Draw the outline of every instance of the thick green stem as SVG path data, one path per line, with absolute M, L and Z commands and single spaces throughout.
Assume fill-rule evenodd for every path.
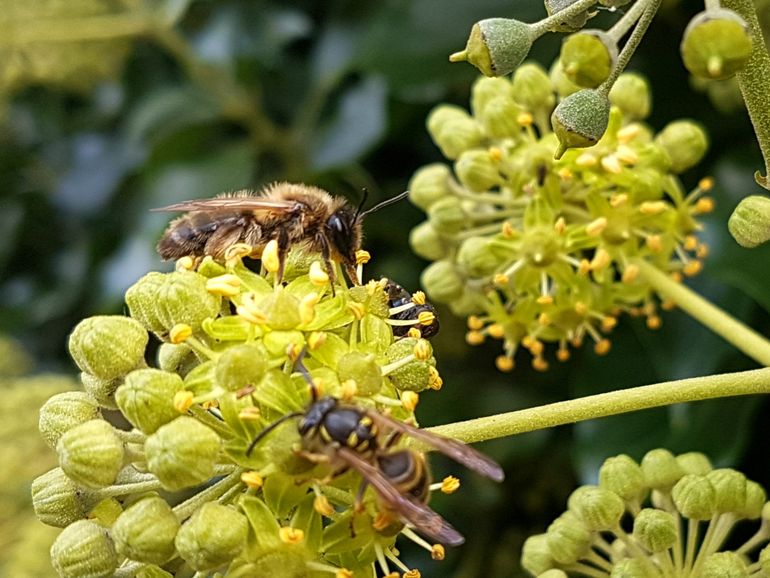
M 765 165 L 765 177 L 756 176 L 758 183 L 766 189 L 770 188 L 770 184 L 765 180 L 770 172 L 770 107 L 767 99 L 770 94 L 770 59 L 752 0 L 723 0 L 722 6 L 737 13 L 748 23 L 754 49 L 750 58 L 743 70 L 736 75 L 763 157 Z
M 676 282 L 668 276 L 647 262 L 641 259 L 632 259 L 631 262 L 637 265 L 641 274 L 650 284 L 660 296 L 673 302 L 685 312 L 733 345 L 748 356 L 764 366 L 770 366 L 770 342 L 762 336 L 711 303 L 684 285 Z
M 562 10 L 538 22 L 531 24 L 531 35 L 533 39 L 537 38 L 546 32 L 552 31 L 558 28 L 558 25 L 563 21 L 573 17 L 589 9 L 595 5 L 598 0 L 577 0 Z
M 770 393 L 770 368 L 679 380 L 620 390 L 557 403 L 429 428 L 428 431 L 469 443 L 499 438 L 581 421 L 674 404 L 722 397 Z M 427 447 L 417 443 L 422 450 Z

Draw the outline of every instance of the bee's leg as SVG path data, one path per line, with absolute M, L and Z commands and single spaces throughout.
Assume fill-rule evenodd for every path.
M 321 253 L 324 264 L 329 280 L 331 289 L 332 297 L 336 297 L 335 287 L 336 275 L 334 267 L 331 260 L 331 255 L 328 241 L 324 235 L 318 235 L 317 238 L 318 245 L 320 246 Z
M 280 229 L 277 237 L 278 249 L 279 266 L 276 277 L 278 284 L 282 283 L 285 267 L 285 263 L 289 248 L 289 239 L 288 234 L 284 229 Z
M 353 285 L 361 285 L 361 282 L 358 277 L 358 272 L 356 268 L 355 263 L 351 263 L 346 261 L 344 265 L 348 276 L 350 280 Z

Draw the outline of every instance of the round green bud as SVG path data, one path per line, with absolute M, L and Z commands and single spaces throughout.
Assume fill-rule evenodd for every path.
M 704 156 L 708 148 L 708 141 L 705 131 L 696 123 L 686 120 L 670 122 L 655 138 L 655 143 L 666 153 L 671 165 L 671 170 L 675 173 L 680 173 L 698 163 Z
M 136 578 L 174 578 L 174 576 L 162 569 L 157 566 L 151 565 L 144 566 L 136 573 Z
M 681 478 L 672 489 L 672 497 L 675 505 L 681 514 L 688 518 L 696 520 L 710 520 L 717 511 L 716 491 L 710 481 L 704 476 L 689 474 Z
M 469 237 L 463 241 L 460 247 L 456 258 L 458 265 L 467 276 L 476 278 L 485 277 L 495 272 L 505 260 L 500 257 L 492 248 L 496 240 L 485 237 Z
M 162 564 L 170 560 L 175 554 L 175 538 L 180 526 L 180 522 L 166 501 L 158 496 L 149 496 L 133 504 L 121 514 L 110 530 L 118 553 L 132 560 L 152 564 Z
M 608 78 L 614 67 L 618 57 L 617 45 L 608 33 L 602 30 L 594 29 L 584 29 L 565 38 L 562 44 L 560 56 L 562 70 L 573 83 L 585 88 L 596 88 Z
M 176 536 L 175 545 L 180 555 L 194 570 L 201 572 L 215 568 L 231 561 L 238 556 L 246 544 L 248 529 L 248 523 L 244 515 L 232 508 L 213 502 L 207 502 L 196 511 L 182 526 Z
M 645 477 L 645 482 L 647 486 L 654 489 L 667 490 L 671 488 L 684 474 L 684 472 L 674 456 L 668 450 L 662 449 L 656 449 L 648 452 L 643 458 L 641 462 L 641 467 Z
M 735 241 L 743 247 L 754 248 L 770 240 L 770 198 L 758 195 L 751 195 L 741 200 L 731 215 L 728 222 L 728 228 Z
M 60 437 L 67 431 L 80 424 L 100 417 L 100 410 L 95 401 L 85 392 L 71 391 L 56 394 L 49 398 L 40 409 L 39 418 L 39 430 L 48 447 L 55 448 Z
M 562 69 L 560 60 L 557 58 L 553 63 L 549 71 L 549 76 L 553 89 L 560 98 L 563 98 L 581 90 L 581 87 L 571 82 Z
M 351 379 L 356 383 L 358 395 L 367 397 L 377 394 L 382 388 L 383 380 L 380 366 L 376 362 L 374 356 L 357 351 L 352 351 L 340 357 L 337 368 L 337 373 L 341 384 Z
M 428 130 L 436 144 L 447 158 L 454 159 L 466 150 L 479 146 L 483 139 L 483 132 L 481 126 L 465 111 L 458 107 L 447 105 L 441 105 L 432 111 L 427 120 Z
M 146 434 L 152 434 L 161 426 L 179 417 L 179 412 L 174 405 L 174 395 L 185 387 L 183 381 L 179 375 L 152 368 L 132 371 L 125 379 L 124 384 L 119 387 L 116 393 L 116 399 L 118 406 L 128 421 L 135 427 Z
M 568 500 L 568 508 L 591 530 L 598 531 L 609 530 L 617 527 L 625 509 L 624 501 L 616 494 L 608 490 L 594 486 L 583 486 L 573 491 Z
M 186 324 L 197 330 L 205 319 L 219 314 L 221 298 L 208 292 L 206 288 L 207 278 L 194 272 L 182 271 L 168 273 L 151 272 L 143 277 L 127 290 L 125 297 L 131 315 L 149 330 L 161 334 L 168 331 L 177 324 Z
M 80 380 L 86 393 L 101 407 L 109 409 L 117 409 L 117 405 L 115 399 L 115 393 L 118 387 L 123 381 L 122 377 L 110 380 L 102 379 L 83 371 L 80 375 Z
M 265 315 L 267 319 L 267 324 L 274 330 L 291 330 L 298 326 L 301 322 L 299 308 L 300 302 L 298 298 L 283 288 L 279 288 L 278 290 L 269 294 L 262 299 L 257 306 Z
M 56 449 L 61 467 L 67 475 L 77 483 L 92 488 L 100 488 L 113 484 L 119 472 L 123 468 L 124 454 L 124 445 L 112 426 L 107 422 L 101 419 L 94 419 L 74 427 L 62 435 L 58 441 Z
M 592 539 L 592 533 L 574 513 L 567 511 L 551 523 L 547 530 L 546 536 L 550 555 L 557 563 L 567 565 L 575 563 L 587 553 L 590 548 Z
M 425 211 L 436 201 L 446 196 L 451 194 L 450 185 L 450 170 L 447 165 L 440 163 L 434 163 L 429 165 L 422 167 L 412 176 L 408 186 L 409 194 L 409 198 L 412 203 Z
M 746 491 L 747 479 L 743 474 L 733 469 L 727 468 L 720 468 L 710 472 L 705 476 L 711 483 L 715 490 L 716 506 L 717 512 L 722 513 L 733 513 L 741 511 L 744 507 L 746 502 Z
M 613 85 L 610 91 L 609 96 L 610 103 L 618 108 L 622 111 L 625 121 L 642 120 L 646 118 L 650 113 L 651 109 L 651 93 L 649 84 L 643 76 L 637 73 L 630 72 L 621 74 Z
M 395 370 L 388 373 L 388 377 L 396 388 L 400 390 L 406 390 L 418 392 L 424 390 L 429 386 L 430 378 L 430 368 L 432 364 L 428 361 L 419 360 L 415 360 Z M 412 338 L 406 337 L 396 341 L 389 346 L 385 354 L 388 363 L 394 363 L 412 354 L 417 340 Z
M 553 569 L 547 570 L 543 573 L 539 574 L 537 578 L 568 578 L 568 576 L 562 569 Z
M 599 483 L 600 487 L 613 492 L 625 500 L 632 501 L 637 501 L 642 498 L 646 490 L 644 475 L 640 466 L 629 456 L 623 454 L 605 459 L 599 471 Z
M 737 13 L 722 8 L 714 10 L 707 10 L 694 16 L 685 30 L 680 48 L 683 61 L 689 72 L 697 77 L 714 80 L 729 78 L 742 69 L 752 54 L 753 46 L 750 32 L 747 24 Z
M 51 547 L 50 553 L 53 566 L 61 578 L 110 578 L 118 567 L 118 558 L 112 541 L 107 530 L 95 522 L 88 520 L 79 520 L 65 528 L 56 539 Z
M 179 372 L 180 370 L 192 356 L 191 355 L 192 350 L 187 344 L 183 343 L 176 344 L 165 342 L 160 345 L 158 352 L 158 367 L 163 370 L 175 373 Z
M 512 99 L 505 97 L 499 97 L 490 101 L 478 117 L 487 135 L 492 138 L 502 139 L 509 138 L 516 138 L 523 129 L 517 120 L 522 111 L 519 105 Z M 501 180 L 499 173 L 495 167 L 497 175 L 497 181 Z M 498 182 L 492 184 L 500 184 Z
M 606 95 L 598 90 L 590 89 L 584 89 L 565 97 L 558 105 L 552 114 L 551 119 L 552 127 L 559 141 L 559 146 L 553 158 L 560 158 L 567 149 L 589 147 L 596 144 L 605 132 L 609 121 L 610 104 Z
M 758 519 L 762 514 L 763 508 L 767 498 L 764 488 L 759 484 L 751 480 L 747 480 L 746 485 L 746 499 L 744 505 L 736 513 L 739 517 L 749 519 Z
M 770 544 L 761 550 L 759 554 L 758 559 L 759 564 L 762 571 L 765 575 L 770 575 Z
M 486 76 L 504 76 L 510 74 L 526 57 L 531 47 L 533 39 L 533 33 L 529 24 L 514 19 L 493 18 L 476 22 L 472 28 L 465 49 L 450 56 L 451 62 L 467 61 L 476 67 Z
M 579 13 L 571 17 L 560 20 L 551 28 L 552 31 L 559 32 L 574 32 L 581 29 L 586 23 L 589 17 L 588 10 Z M 573 4 L 578 0 L 545 0 L 545 7 L 549 16 L 552 16 L 561 12 L 566 8 Z
M 703 564 L 702 571 L 700 575 L 704 578 L 748 578 L 749 574 L 747 567 L 741 556 L 734 552 L 730 551 L 714 553 L 708 556 Z
M 552 568 L 555 564 L 549 548 L 546 534 L 541 534 L 528 537 L 523 544 L 521 556 L 521 566 L 533 575 L 539 575 Z
M 461 201 L 455 197 L 446 197 L 433 203 L 427 212 L 430 223 L 437 232 L 441 234 L 451 235 L 459 232 L 468 224 L 468 217 L 463 209 Z
M 223 352 L 217 361 L 216 368 L 216 381 L 219 386 L 230 391 L 238 391 L 249 385 L 255 385 L 260 381 L 268 369 L 268 355 L 266 350 L 263 346 L 251 343 L 246 343 L 230 347 Z
M 210 479 L 214 474 L 214 470 L 221 447 L 221 440 L 213 430 L 189 416 L 180 416 L 171 422 L 162 426 L 146 440 L 144 447 L 149 471 L 155 474 L 165 489 L 173 491 L 198 485 Z
M 45 473 L 33 480 L 31 485 L 32 503 L 37 518 L 46 525 L 63 528 L 80 519 L 85 518 L 91 508 L 97 501 L 89 492 L 77 486 L 74 481 L 67 476 L 62 469 L 57 467 Z
M 473 122 L 473 119 L 466 110 L 456 105 L 444 104 L 440 104 L 432 109 L 426 120 L 426 126 L 429 132 L 434 139 L 437 134 L 442 131 L 443 127 L 448 124 L 457 121 L 468 121 Z
M 429 265 L 422 273 L 420 279 L 421 285 L 433 301 L 441 303 L 449 303 L 461 296 L 464 288 L 464 281 L 461 275 L 459 275 L 453 263 L 447 260 L 439 260 Z
M 518 68 L 512 78 L 512 83 L 515 101 L 531 112 L 540 111 L 551 111 L 555 103 L 551 80 L 546 72 L 538 63 L 527 63 Z
M 470 102 L 474 117 L 479 118 L 491 101 L 499 99 L 508 100 L 514 100 L 514 95 L 513 86 L 509 80 L 505 78 L 491 78 L 481 76 L 475 81 L 472 87 L 471 97 Z
M 69 338 L 69 352 L 75 362 L 81 370 L 104 380 L 111 380 L 124 375 L 144 362 L 144 355 L 149 337 L 142 325 L 133 319 L 121 316 L 94 316 L 81 321 L 74 329 Z
M 688 474 L 707 475 L 713 468 L 708 458 L 705 454 L 698 452 L 688 452 L 677 456 L 676 455 L 676 460 L 684 472 L 684 473 Z
M 650 578 L 649 572 L 647 570 L 640 560 L 635 558 L 623 558 L 614 564 L 610 573 L 610 578 Z
M 501 184 L 502 178 L 498 168 L 498 163 L 493 160 L 488 150 L 484 149 L 473 149 L 462 153 L 455 163 L 454 168 L 458 178 L 463 185 L 472 191 L 479 192 L 486 191 L 497 185 Z
M 634 537 L 649 551 L 655 553 L 662 552 L 674 545 L 679 540 L 676 519 L 668 512 L 652 508 L 644 508 L 636 516 L 634 520 L 633 533 Z
M 448 249 L 447 245 L 443 240 L 441 236 L 429 221 L 424 221 L 410 231 L 409 240 L 410 246 L 417 255 L 428 260 L 437 260 L 446 256 Z
M 473 314 L 476 314 L 483 310 L 487 298 L 479 289 L 463 288 L 462 293 L 454 300 L 448 303 L 449 308 L 454 315 L 458 317 L 466 317 Z

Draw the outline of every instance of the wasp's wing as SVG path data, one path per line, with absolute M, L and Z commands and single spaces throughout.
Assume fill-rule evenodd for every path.
M 271 199 L 258 196 L 231 196 L 187 201 L 151 210 L 156 211 L 180 211 L 184 212 L 195 211 L 257 211 L 261 210 L 278 212 L 295 210 L 298 204 L 293 201 Z
M 501 467 L 495 461 L 474 449 L 468 445 L 453 439 L 438 435 L 397 420 L 374 411 L 368 411 L 367 415 L 371 417 L 373 421 L 382 427 L 397 431 L 430 445 L 457 462 L 474 471 L 497 482 L 503 481 L 504 473 Z
M 403 494 L 374 466 L 370 464 L 349 448 L 341 447 L 336 452 L 337 458 L 360 473 L 366 482 L 371 485 L 386 505 L 401 516 L 404 521 L 413 526 L 418 531 L 436 542 L 452 546 L 458 546 L 464 543 L 464 538 L 460 533 L 438 514 L 423 503 L 415 500 Z

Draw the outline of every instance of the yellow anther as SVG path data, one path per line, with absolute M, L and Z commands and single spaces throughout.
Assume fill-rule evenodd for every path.
M 670 278 L 674 281 L 678 283 L 682 282 L 683 278 L 682 274 L 678 271 L 672 271 L 670 274 Z
M 410 391 L 405 391 L 401 393 L 401 402 L 403 407 L 408 411 L 413 411 L 417 406 L 419 402 L 419 396 L 416 392 Z
M 597 355 L 606 355 L 610 351 L 611 347 L 611 342 L 607 339 L 603 339 L 599 341 L 594 345 L 594 350 Z
M 647 318 L 646 323 L 647 327 L 652 330 L 658 330 L 662 325 L 662 321 L 660 317 L 656 315 L 654 315 Z
M 611 195 L 609 200 L 610 206 L 614 208 L 618 208 L 626 205 L 629 199 L 628 195 L 625 193 L 615 193 Z
M 252 246 L 244 243 L 238 243 L 228 246 L 224 253 L 224 257 L 227 265 L 232 266 L 244 257 L 252 254 L 253 248 Z
M 704 214 L 712 212 L 715 208 L 715 204 L 714 200 L 710 197 L 705 197 L 698 199 L 695 205 L 694 210 L 697 214 Z
M 591 153 L 585 152 L 580 154 L 575 161 L 575 163 L 578 167 L 585 168 L 589 168 L 593 167 L 597 165 L 598 161 L 597 157 Z
M 685 264 L 682 270 L 685 276 L 692 277 L 698 274 L 702 269 L 702 263 L 697 260 L 692 260 Z
M 310 292 L 301 299 L 299 306 L 299 311 L 301 324 L 308 324 L 312 322 L 315 317 L 315 306 L 317 305 L 321 298 L 319 294 L 315 292 Z
M 709 252 L 709 246 L 704 243 L 700 243 L 696 249 L 695 255 L 700 259 L 702 259 L 708 256 Z
M 195 259 L 190 256 L 183 256 L 176 261 L 175 266 L 176 271 L 189 271 L 194 269 L 195 265 Z
M 635 124 L 630 124 L 618 130 L 616 134 L 617 139 L 619 143 L 627 143 L 633 140 L 640 134 L 641 130 L 639 125 L 634 123 Z
M 639 210 L 642 214 L 646 215 L 651 216 L 657 215 L 663 213 L 667 209 L 668 205 L 665 201 L 644 201 L 639 206 Z
M 547 313 L 543 312 L 538 316 L 537 320 L 539 325 L 544 326 L 544 327 L 550 325 L 552 321 L 550 317 Z
M 347 305 L 348 310 L 352 313 L 357 320 L 362 319 L 366 312 L 366 309 L 363 303 L 355 302 L 350 301 Z
M 611 258 L 608 252 L 604 248 L 599 248 L 595 253 L 594 257 L 591 261 L 590 266 L 592 271 L 599 272 L 603 270 L 608 267 L 611 262 Z
M 533 359 L 531 364 L 533 369 L 537 371 L 544 372 L 549 369 L 549 365 L 547 361 L 542 357 L 538 356 Z
M 697 238 L 693 235 L 687 235 L 684 240 L 683 245 L 684 249 L 688 251 L 693 251 L 697 248 L 698 242 Z
M 335 578 L 354 578 L 354 576 L 353 572 L 347 569 L 343 568 L 338 570 L 335 574 Z
M 431 357 L 433 352 L 430 344 L 426 339 L 421 339 L 416 342 L 413 351 L 413 353 L 418 360 L 426 361 Z
M 255 301 L 255 297 L 253 293 L 249 293 L 244 295 L 243 295 L 241 303 L 236 309 L 237 314 L 248 321 L 255 324 L 263 324 L 267 323 L 267 319 L 263 312 L 258 308 Z
M 382 512 L 378 512 L 372 522 L 372 528 L 377 531 L 381 531 L 384 530 L 393 524 L 394 520 L 389 514 Z
M 304 532 L 302 529 L 286 526 L 279 529 L 279 536 L 282 542 L 287 544 L 294 545 L 301 543 L 304 539 Z
M 485 339 L 485 335 L 479 331 L 471 330 L 466 333 L 465 338 L 466 342 L 470 345 L 475 346 L 484 343 Z
M 431 557 L 433 560 L 440 561 L 445 558 L 445 549 L 443 545 L 439 544 L 434 544 L 431 549 Z
M 443 380 L 440 375 L 437 369 L 433 366 L 429 366 L 429 378 L 428 387 L 436 391 L 440 390 L 443 385 Z
M 513 370 L 515 365 L 513 359 L 505 355 L 501 355 L 496 357 L 495 362 L 496 367 L 499 371 L 504 372 L 509 372 Z
M 706 192 L 710 191 L 714 185 L 714 179 L 711 177 L 703 177 L 698 183 L 698 187 L 701 191 Z
M 608 224 L 608 221 L 606 217 L 599 217 L 586 225 L 586 233 L 590 236 L 595 237 L 600 235 L 606 228 Z
M 589 309 L 587 304 L 581 301 L 577 301 L 574 306 L 574 309 L 577 314 L 583 316 L 581 315 L 585 315 L 588 313 Z
M 435 314 L 430 311 L 421 311 L 418 315 L 417 319 L 419 324 L 424 326 L 428 326 L 432 324 L 435 320 Z
M 403 578 L 421 578 L 421 574 L 419 570 L 417 569 L 413 569 L 409 570 L 403 574 Z
M 660 235 L 655 234 L 647 236 L 645 240 L 647 247 L 654 253 L 658 253 L 662 251 L 663 247 L 662 243 L 662 239 Z
M 307 339 L 307 345 L 310 350 L 316 350 L 324 344 L 327 340 L 327 336 L 325 332 L 316 332 L 311 332 Z
M 517 232 L 515 228 L 511 225 L 509 221 L 504 221 L 502 225 L 501 230 L 503 237 L 508 238 L 513 238 L 517 236 Z
M 557 174 L 561 181 L 566 182 L 570 181 L 574 178 L 574 174 L 570 169 L 566 167 L 562 167 L 562 168 L 558 170 Z
M 583 258 L 580 261 L 577 271 L 579 275 L 583 276 L 587 275 L 591 268 L 591 264 L 587 259 Z
M 173 326 L 169 332 L 169 339 L 172 344 L 178 344 L 182 343 L 192 336 L 193 332 L 192 328 L 189 324 L 180 323 Z
M 629 264 L 625 269 L 621 277 L 621 281 L 624 283 L 629 284 L 636 280 L 639 274 L 639 267 L 635 264 Z
M 637 152 L 629 146 L 620 144 L 616 151 L 616 155 L 619 161 L 624 164 L 629 165 L 633 165 L 637 163 L 639 159 Z
M 487 331 L 489 335 L 493 338 L 498 339 L 502 339 L 505 335 L 505 331 L 503 325 L 499 323 L 493 323 L 487 327 Z
M 565 348 L 561 348 L 557 350 L 556 354 L 557 360 L 561 362 L 565 362 L 569 360 L 570 356 L 570 351 Z
M 563 234 L 566 229 L 566 221 L 563 217 L 559 217 L 555 223 L 554 226 L 554 231 L 559 235 Z
M 312 377 L 312 384 L 317 396 L 320 397 L 324 395 L 324 388 L 325 390 L 324 381 L 319 377 Z
M 193 403 L 194 395 L 192 391 L 184 390 L 180 390 L 175 393 L 173 400 L 173 405 L 175 409 L 181 413 L 186 413 Z
M 618 322 L 616 317 L 610 316 L 604 316 L 601 321 L 601 328 L 603 331 L 608 332 L 615 328 Z
M 257 490 L 263 486 L 264 480 L 262 476 L 258 472 L 254 471 L 247 471 L 242 473 L 240 478 L 243 483 L 250 489 Z
M 489 156 L 492 161 L 499 162 L 503 157 L 503 150 L 498 147 L 493 146 L 488 149 Z
M 397 572 L 390 572 L 390 573 L 384 576 L 383 578 L 400 578 L 399 573 Z
M 619 174 L 622 172 L 623 168 L 619 158 L 616 154 L 610 154 L 605 156 L 601 160 L 601 165 L 604 170 L 609 173 L 614 174 Z
M 220 407 L 219 406 L 219 402 L 215 399 L 211 399 L 213 400 L 209 400 L 202 402 L 201 407 L 205 410 L 207 410 Z
M 661 302 L 661 308 L 665 311 L 671 311 L 675 309 L 677 304 L 673 301 L 669 300 L 665 300 Z
M 340 397 L 345 400 L 348 401 L 357 395 L 357 382 L 351 378 L 346 380 L 341 384 L 340 389 Z
M 523 127 L 531 126 L 534 121 L 532 114 L 527 112 L 522 112 L 517 115 L 516 120 L 519 125 Z
M 500 287 L 508 285 L 510 280 L 508 276 L 501 273 L 497 273 L 493 275 L 492 281 L 494 285 Z
M 444 478 L 441 483 L 440 491 L 445 494 L 451 494 L 455 492 L 459 489 L 461 484 L 460 480 L 456 477 L 449 475 Z
M 259 408 L 255 406 L 247 406 L 239 410 L 238 414 L 238 418 L 243 421 L 257 421 L 261 419 L 261 412 Z
M 224 274 L 208 279 L 206 283 L 206 289 L 209 293 L 226 297 L 232 297 L 238 295 L 240 292 L 241 279 L 237 276 L 232 274 Z
M 472 315 L 467 318 L 467 325 L 469 329 L 474 330 L 479 330 L 484 327 L 484 323 L 478 316 Z
M 411 327 L 407 332 L 407 336 L 413 339 L 419 339 L 423 336 L 422 335 L 421 331 L 415 327 Z
M 368 263 L 371 259 L 371 255 L 368 251 L 364 250 L 359 250 L 355 252 L 356 265 L 362 265 Z
M 310 266 L 308 275 L 309 279 L 314 286 L 321 287 L 326 285 L 329 281 L 329 276 L 327 272 L 320 261 L 313 261 Z
M 570 339 L 571 346 L 572 344 L 574 348 L 578 348 L 582 347 L 583 342 L 583 338 L 579 336 L 575 336 Z
M 536 300 L 536 302 L 540 305 L 546 306 L 549 305 L 553 304 L 554 300 L 552 296 L 550 295 L 540 295 Z
M 277 240 L 273 239 L 266 244 L 261 257 L 262 264 L 266 271 L 273 273 L 277 271 L 280 267 L 279 248 Z
M 419 290 L 412 294 L 412 302 L 418 305 L 424 305 L 426 302 L 426 296 L 424 292 L 420 290 Z

